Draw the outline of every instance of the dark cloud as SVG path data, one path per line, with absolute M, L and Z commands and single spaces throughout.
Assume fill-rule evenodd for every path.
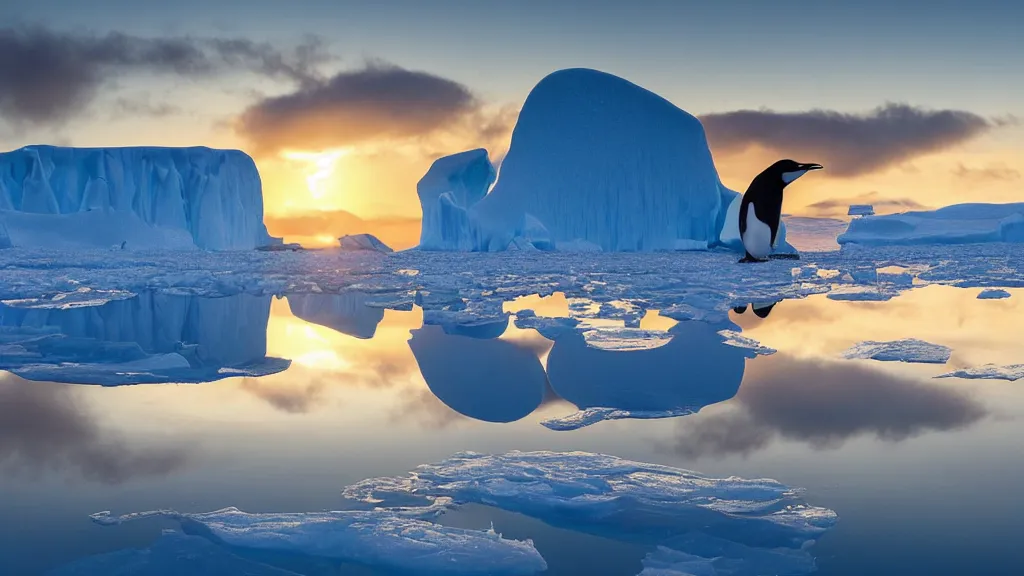
M 868 193 L 850 197 L 829 199 L 811 204 L 806 208 L 820 216 L 846 215 L 851 204 L 869 204 L 873 206 L 876 213 L 881 214 L 885 213 L 924 210 L 930 208 L 910 198 L 892 198 L 882 197 L 876 190 Z
M 467 87 L 454 81 L 424 72 L 409 70 L 389 64 L 373 63 L 361 69 L 342 72 L 324 81 L 307 83 L 293 93 L 265 99 L 248 108 L 236 121 L 236 130 L 251 141 L 256 151 L 271 152 L 287 149 L 315 150 L 341 147 L 373 140 L 400 139 L 424 135 L 465 120 L 479 111 L 479 103 Z
M 904 104 L 887 103 L 866 114 L 851 114 L 825 110 L 787 113 L 768 110 L 744 110 L 701 116 L 713 149 L 729 152 L 740 152 L 751 146 L 759 146 L 773 150 L 780 155 L 807 162 L 823 163 L 828 174 L 841 177 L 852 177 L 894 166 L 924 154 L 939 151 L 967 141 L 991 129 L 1009 123 L 1004 120 L 991 120 L 967 111 L 953 110 L 929 110 Z
M 322 380 L 314 379 L 303 385 L 294 384 L 294 377 L 287 383 L 279 381 L 274 382 L 255 378 L 243 378 L 239 385 L 243 390 L 264 401 L 278 410 L 289 413 L 307 413 L 315 406 L 321 404 L 324 400 L 324 393 L 325 384 Z
M 70 386 L 44 382 L 31 382 L 8 375 L 0 375 L 0 470 L 10 473 L 38 474 L 47 470 L 74 471 L 86 479 L 111 484 L 118 484 L 139 476 L 162 476 L 181 468 L 188 461 L 188 454 L 182 449 L 148 447 L 144 450 L 134 448 L 98 424 L 93 415 L 77 405 Z
M 329 59 L 322 43 L 311 37 L 294 49 L 283 51 L 270 44 L 241 39 L 178 37 L 142 37 L 113 32 L 104 35 L 82 34 L 54 31 L 41 26 L 0 27 L 0 116 L 13 124 L 55 124 L 68 120 L 92 102 L 98 90 L 105 82 L 133 73 L 149 73 L 194 76 L 209 76 L 216 73 L 246 71 L 294 81 L 304 85 L 317 81 L 316 66 Z
M 957 167 L 953 172 L 956 177 L 972 181 L 1012 181 L 1021 179 L 1022 175 L 1020 171 L 1003 166 L 998 165 L 988 166 L 981 168 L 970 168 L 959 162 Z
M 777 355 L 749 363 L 746 379 L 735 399 L 721 410 L 682 419 L 671 451 L 686 457 L 715 456 L 751 453 L 766 446 L 776 438 L 805 442 L 818 449 L 838 447 L 851 437 L 871 435 L 886 441 L 898 442 L 925 432 L 963 428 L 987 416 L 986 409 L 968 396 L 954 390 L 898 376 L 854 362 L 807 360 Z
M 180 114 L 184 111 L 179 107 L 168 103 L 153 103 L 147 98 L 120 98 L 116 100 L 114 114 L 115 118 L 125 115 L 136 116 L 145 116 L 157 118 L 162 118 Z

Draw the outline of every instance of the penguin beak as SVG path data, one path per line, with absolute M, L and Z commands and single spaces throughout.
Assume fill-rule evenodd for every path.
M 801 164 L 800 166 L 802 170 L 810 171 L 813 170 L 819 170 L 824 169 L 822 165 L 815 163 L 811 163 L 807 164 Z

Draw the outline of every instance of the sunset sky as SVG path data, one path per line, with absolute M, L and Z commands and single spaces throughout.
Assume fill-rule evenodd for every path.
M 420 211 L 414 185 L 437 156 L 485 146 L 495 161 L 505 153 L 519 107 L 535 83 L 557 68 L 590 67 L 616 74 L 653 91 L 703 120 L 723 183 L 742 192 L 752 176 L 779 157 L 824 164 L 827 170 L 794 186 L 785 203 L 787 213 L 822 216 L 844 214 L 849 202 L 871 202 L 882 212 L 966 202 L 1024 202 L 1024 6 L 1018 2 L 933 0 L 929 2 L 869 0 L 845 3 L 636 0 L 629 2 L 590 0 L 494 2 L 441 0 L 292 0 L 182 0 L 154 3 L 137 0 L 37 0 L 0 3 L 0 150 L 45 142 L 78 146 L 187 145 L 240 148 L 255 157 L 263 179 L 267 223 L 272 233 L 308 243 L 330 242 L 341 233 L 372 232 L 399 249 L 416 243 Z

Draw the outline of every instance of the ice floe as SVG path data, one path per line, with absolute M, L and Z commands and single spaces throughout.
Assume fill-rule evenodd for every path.
M 894 361 L 910 363 L 928 363 L 943 364 L 947 362 L 951 354 L 951 349 L 945 346 L 929 343 L 915 338 L 909 338 L 887 342 L 869 341 L 861 342 L 843 353 L 845 359 L 868 359 L 880 361 Z
M 936 376 L 938 378 L 988 379 L 993 379 L 1013 381 L 1024 379 L 1024 364 L 1019 364 L 1004 366 L 1000 366 L 992 364 L 988 364 L 982 366 L 958 370 Z

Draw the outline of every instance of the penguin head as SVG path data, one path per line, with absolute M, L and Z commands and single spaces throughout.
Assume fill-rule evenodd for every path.
M 783 187 L 791 183 L 808 171 L 824 169 L 822 165 L 815 163 L 801 163 L 788 159 L 784 159 L 776 162 L 765 170 L 764 174 L 779 181 Z

